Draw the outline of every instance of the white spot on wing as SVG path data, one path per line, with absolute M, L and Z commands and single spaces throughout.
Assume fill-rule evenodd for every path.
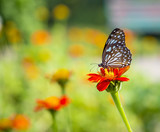
M 106 48 L 106 52 L 110 52 L 111 51 L 111 47 L 110 46 L 107 50 Z
M 116 39 L 114 42 L 114 45 L 117 41 Z
M 105 57 L 105 59 L 106 61 L 108 57 L 108 53 Z

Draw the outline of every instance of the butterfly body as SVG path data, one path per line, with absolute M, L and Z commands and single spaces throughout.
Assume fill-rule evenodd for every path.
M 101 67 L 106 68 L 122 68 L 130 65 L 131 64 L 132 56 L 131 52 L 130 51 L 126 46 L 125 41 L 125 35 L 123 31 L 124 30 L 122 30 L 118 28 L 117 28 L 113 30 L 109 36 L 105 44 L 102 55 L 102 63 L 101 63 L 97 66 Z

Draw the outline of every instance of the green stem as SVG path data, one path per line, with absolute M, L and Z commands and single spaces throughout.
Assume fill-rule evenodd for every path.
M 72 132 L 71 122 L 70 117 L 69 108 L 66 108 L 65 110 L 66 116 L 67 126 L 67 130 L 68 132 Z
M 66 108 L 64 109 L 65 111 L 66 125 L 67 126 L 66 129 L 67 132 L 72 132 L 72 131 L 71 127 L 72 129 L 71 124 L 69 110 L 69 108 Z M 66 95 L 65 86 L 66 85 L 61 85 L 62 95 Z
M 127 128 L 128 132 L 132 132 L 131 128 L 126 116 L 120 101 L 119 97 L 119 93 L 117 92 L 110 92 L 116 106 L 121 116 L 123 121 L 125 124 Z
M 54 115 L 56 115 L 54 111 L 50 111 L 50 112 L 52 116 L 52 122 L 53 120 L 52 124 L 53 132 L 58 132 L 58 130 L 56 120 L 56 116 Z

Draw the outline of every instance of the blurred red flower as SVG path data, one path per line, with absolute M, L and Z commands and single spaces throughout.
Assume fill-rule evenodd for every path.
M 70 101 L 70 100 L 67 96 L 63 96 L 60 98 L 59 98 L 55 96 L 50 96 L 52 97 L 49 97 L 44 100 L 37 100 L 37 106 L 35 107 L 35 111 L 40 111 L 38 110 L 45 109 L 52 110 L 56 111 L 62 108 L 63 107 L 68 105 Z
M 68 97 L 64 95 L 64 96 L 61 97 L 60 102 L 61 106 L 67 106 L 70 102 L 69 98 Z
M 97 83 L 97 88 L 99 91 L 103 91 L 108 88 L 108 87 L 112 80 L 113 81 L 128 81 L 129 79 L 125 77 L 121 77 L 121 75 L 125 73 L 129 68 L 129 66 L 123 68 L 119 68 L 113 69 L 114 68 L 107 69 L 101 68 L 99 73 L 98 71 L 98 74 L 92 73 L 87 75 L 91 77 L 88 78 L 89 81 L 93 82 L 97 82 L 98 84 Z

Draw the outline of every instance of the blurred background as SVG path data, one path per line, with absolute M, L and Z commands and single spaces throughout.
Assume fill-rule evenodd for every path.
M 99 92 L 96 88 L 95 84 L 88 83 L 86 74 L 88 74 L 92 68 L 92 72 L 97 72 L 97 66 L 101 61 L 102 51 L 106 40 L 110 32 L 117 27 L 123 29 L 126 36 L 126 45 L 131 51 L 133 58 L 131 66 L 129 70 L 125 75 L 130 78 L 129 82 L 124 83 L 120 92 L 123 105 L 134 132 L 159 132 L 160 128 L 160 46 L 160 1 L 156 0 L 149 1 L 137 0 L 133 1 L 129 0 L 87 0 L 83 1 L 75 0 L 9 0 L 0 0 L 0 118 L 6 118 L 16 114 L 24 114 L 30 120 L 30 127 L 24 131 L 31 132 L 47 132 L 52 123 L 51 118 L 47 111 L 34 112 L 37 99 L 43 99 L 50 96 L 61 96 L 61 89 L 57 82 L 51 83 L 45 76 L 55 73 L 59 69 L 64 68 L 70 71 L 71 75 L 66 87 L 66 93 L 71 99 L 71 104 L 69 105 L 70 127 L 73 132 L 104 132 L 108 131 L 113 132 L 126 132 L 126 129 L 117 110 L 114 105 L 109 93 L 105 92 Z M 66 120 L 64 110 L 60 110 L 57 114 L 58 129 L 61 132 L 66 132 Z

